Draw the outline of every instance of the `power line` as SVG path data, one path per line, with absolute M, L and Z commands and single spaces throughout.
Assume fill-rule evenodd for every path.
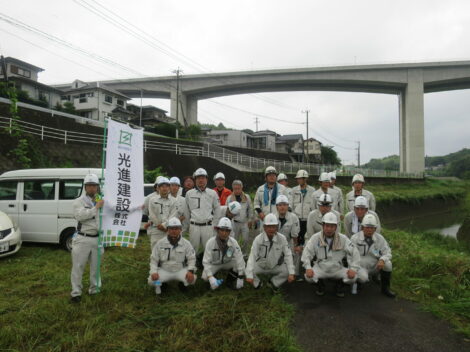
M 305 124 L 302 122 L 298 122 L 285 120 L 265 115 L 257 113 L 255 113 L 236 107 L 216 101 L 208 100 L 211 103 L 227 107 L 231 109 L 235 110 L 251 115 L 256 115 L 256 116 L 276 121 L 281 122 L 293 124 Z
M 352 148 L 343 146 L 337 143 L 332 141 L 325 137 L 317 131 L 312 131 L 314 130 L 310 129 L 313 135 L 317 135 L 321 137 L 321 138 L 325 140 L 334 146 L 338 147 L 342 149 L 351 150 L 356 150 L 356 148 Z

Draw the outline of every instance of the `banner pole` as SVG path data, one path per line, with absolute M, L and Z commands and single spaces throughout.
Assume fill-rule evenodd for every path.
M 98 241 L 98 252 L 96 280 L 97 280 L 97 293 L 101 292 L 101 275 L 100 271 L 101 263 L 102 238 L 102 215 L 103 209 L 102 206 L 99 210 L 99 218 Z M 103 185 L 105 162 L 106 157 L 107 137 L 107 131 L 108 119 L 105 118 L 104 125 L 103 139 L 102 152 L 101 175 L 100 182 L 100 192 L 102 196 L 103 196 Z M 103 197 L 100 197 L 101 200 Z

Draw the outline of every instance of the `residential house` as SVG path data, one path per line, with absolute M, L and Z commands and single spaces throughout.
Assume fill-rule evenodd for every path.
M 177 120 L 167 115 L 167 111 L 156 107 L 151 105 L 139 106 L 128 103 L 127 108 L 134 116 L 133 120 L 132 122 L 137 125 L 141 125 L 144 127 L 153 127 L 158 124 L 161 123 L 175 124 Z M 140 115 L 142 110 L 142 119 Z
M 6 69 L 6 78 L 15 86 L 17 90 L 27 92 L 28 97 L 22 96 L 19 92 L 19 100 L 23 102 L 38 105 L 45 107 L 52 108 L 58 103 L 60 102 L 62 92 L 60 90 L 42 83 L 38 82 L 38 76 L 44 69 L 18 59 L 11 57 L 2 58 L 4 65 L 3 65 Z M 5 80 L 3 69 L 0 72 L 0 80 Z
M 125 121 L 129 121 L 134 118 L 134 115 L 126 109 L 127 103 L 130 98 L 119 92 L 99 82 L 95 82 L 87 83 L 76 79 L 68 88 L 63 88 L 62 103 L 68 101 L 72 102 L 76 109 L 78 115 L 94 120 L 103 121 L 107 117 L 116 117 Z
M 308 140 L 304 140 L 304 147 L 306 156 L 309 162 L 316 162 L 320 163 L 321 161 L 321 149 L 322 143 L 317 140 L 314 138 L 309 138 Z
M 285 153 L 289 154 L 295 161 L 304 161 L 304 155 L 303 138 L 302 134 L 290 134 L 288 135 L 279 136 L 276 140 L 276 152 Z

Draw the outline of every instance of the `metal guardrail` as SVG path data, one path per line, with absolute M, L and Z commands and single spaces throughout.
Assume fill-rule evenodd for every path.
M 274 166 L 279 172 L 290 173 L 294 173 L 300 169 L 306 170 L 313 175 L 318 175 L 322 172 L 336 171 L 338 176 L 350 176 L 359 173 L 367 177 L 413 178 L 424 178 L 423 173 L 406 173 L 395 171 L 375 170 L 371 169 L 344 167 L 339 167 L 332 165 L 323 165 L 308 163 L 282 161 L 270 159 L 256 158 L 214 145 L 204 144 L 204 146 L 198 146 L 185 144 L 160 142 L 144 139 L 144 151 L 153 150 L 167 151 L 178 155 L 199 156 L 209 157 L 227 164 L 231 166 L 245 169 L 246 171 L 259 172 L 263 171 L 268 166 Z M 18 120 L 14 123 L 18 123 L 22 130 L 26 133 L 38 136 L 43 140 L 47 138 L 51 139 L 60 140 L 65 144 L 70 143 L 88 143 L 101 145 L 103 142 L 103 135 L 63 130 Z M 0 117 L 0 127 L 12 133 L 13 122 L 12 118 L 4 117 Z

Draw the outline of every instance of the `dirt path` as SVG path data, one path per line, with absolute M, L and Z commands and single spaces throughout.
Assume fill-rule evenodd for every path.
M 337 352 L 346 351 L 351 352 L 358 351 L 362 352 L 373 351 L 383 352 L 390 351 L 403 351 L 470 352 L 470 340 L 454 332 L 448 323 L 435 317 L 431 314 L 419 310 L 419 306 L 412 302 L 401 299 L 393 300 L 381 295 L 378 286 L 374 284 L 367 284 L 358 296 L 352 296 L 348 291 L 345 298 L 337 298 L 334 294 L 334 289 L 329 283 L 325 296 L 321 297 L 316 296 L 314 292 L 314 286 L 304 282 L 300 282 L 285 289 L 288 301 L 296 305 L 297 309 L 293 325 L 298 341 L 305 351 Z

